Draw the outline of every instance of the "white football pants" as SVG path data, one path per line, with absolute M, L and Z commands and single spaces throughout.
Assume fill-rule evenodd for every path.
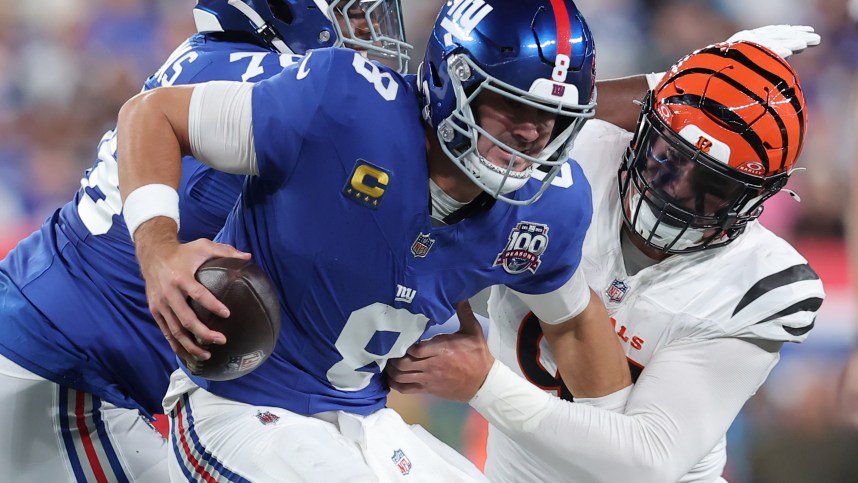
M 0 481 L 21 483 L 70 482 L 128 482 L 159 483 L 167 480 L 167 442 L 137 410 L 119 408 L 90 394 L 63 387 L 36 375 L 0 355 Z
M 180 369 L 172 375 L 170 388 L 164 401 L 165 410 L 170 416 L 170 449 L 169 468 L 171 481 L 289 482 L 335 483 L 384 482 L 487 482 L 484 476 L 465 458 L 418 426 L 409 426 L 393 409 L 385 408 L 365 417 L 340 411 L 303 416 L 281 408 L 253 406 L 214 395 L 195 385 Z

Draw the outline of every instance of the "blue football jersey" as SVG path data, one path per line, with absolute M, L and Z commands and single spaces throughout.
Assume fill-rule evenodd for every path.
M 123 221 L 117 171 L 116 138 L 113 131 L 106 133 L 98 146 L 96 162 L 86 173 L 73 200 L 54 213 L 37 232 L 25 239 L 0 263 L 0 268 L 45 320 L 35 323 L 18 312 L 4 313 L 0 331 L 0 353 L 24 367 L 52 381 L 100 396 L 118 406 L 140 409 L 147 413 L 161 412 L 160 405 L 171 372 L 177 367 L 175 356 L 151 316 L 145 296 L 145 287 L 135 256 L 134 247 Z M 217 80 L 256 81 L 272 76 L 301 57 L 279 55 L 254 44 L 232 43 L 199 34 L 188 39 L 145 84 L 144 89 Z M 223 225 L 240 192 L 244 177 L 214 171 L 190 157 L 183 159 L 183 177 L 180 187 L 181 239 L 213 238 Z
M 581 258 L 581 247 L 592 213 L 590 189 L 577 163 L 570 162 L 571 187 L 551 187 L 537 203 L 524 207 L 498 202 L 489 210 L 449 226 L 433 227 L 431 220 L 425 132 L 414 77 L 404 78 L 346 49 L 325 49 L 313 51 L 300 63 L 253 87 L 253 125 L 259 176 L 249 177 L 235 210 L 217 240 L 250 252 L 278 287 L 282 312 L 280 338 L 272 356 L 254 372 L 229 382 L 194 381 L 216 394 L 252 404 L 283 407 L 303 415 L 338 409 L 365 414 L 384 406 L 388 390 L 381 374 L 387 359 L 403 356 L 409 346 L 418 341 L 428 325 L 446 321 L 454 312 L 454 304 L 493 284 L 504 284 L 524 293 L 539 294 L 556 290 L 571 278 Z M 515 194 L 522 199 L 532 196 L 540 186 L 532 181 Z

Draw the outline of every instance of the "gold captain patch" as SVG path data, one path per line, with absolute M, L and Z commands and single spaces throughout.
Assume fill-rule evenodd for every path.
M 391 173 L 364 160 L 359 159 L 356 164 L 354 169 L 343 189 L 343 194 L 348 198 L 363 205 L 374 209 L 378 208 L 385 193 L 385 191 L 391 180 Z

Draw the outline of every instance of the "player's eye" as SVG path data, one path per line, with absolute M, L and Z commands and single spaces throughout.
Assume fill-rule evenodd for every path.
M 663 164 L 668 161 L 668 156 L 664 153 L 658 154 L 660 153 L 652 153 L 652 158 L 660 164 Z
M 682 164 L 687 159 L 679 153 L 675 148 L 669 147 L 666 155 L 670 162 L 676 165 Z

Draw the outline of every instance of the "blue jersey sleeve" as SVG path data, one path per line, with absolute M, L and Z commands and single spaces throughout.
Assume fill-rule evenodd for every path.
M 287 67 L 301 61 L 301 56 L 279 54 L 256 44 L 230 42 L 215 36 L 197 34 L 190 38 L 176 49 L 158 71 L 148 78 L 143 89 L 148 90 L 163 86 L 192 84 L 218 80 L 256 82 L 272 77 Z M 227 215 L 234 205 L 245 177 L 217 171 L 189 157 L 185 157 L 182 164 L 182 178 L 179 189 L 182 224 L 179 234 L 181 240 L 189 241 L 201 238 L 213 238 L 223 225 Z
M 252 98 L 253 132 L 260 179 L 273 184 L 281 184 L 291 178 L 300 156 L 312 163 L 331 163 L 331 154 L 338 158 L 351 156 L 349 145 L 360 145 L 363 149 L 362 156 L 373 154 L 378 150 L 389 152 L 396 144 L 395 136 L 390 135 L 391 130 L 380 129 L 375 120 L 382 119 L 387 123 L 410 127 L 421 117 L 414 93 L 409 88 L 405 79 L 386 67 L 369 61 L 353 50 L 331 48 L 316 50 L 304 57 L 300 63 L 289 66 L 278 75 L 255 85 Z M 319 144 L 324 144 L 333 151 L 319 157 Z
M 519 283 L 505 284 L 516 291 L 529 294 L 539 294 L 548 293 L 558 289 L 570 279 L 577 269 L 582 258 L 584 240 L 592 219 L 593 209 L 591 187 L 579 165 L 573 160 L 569 160 L 574 182 L 569 188 L 550 187 L 542 198 L 528 207 L 536 210 L 552 229 L 549 233 L 550 242 L 546 251 L 541 257 L 546 263 L 537 270 L 534 276 L 526 278 Z

